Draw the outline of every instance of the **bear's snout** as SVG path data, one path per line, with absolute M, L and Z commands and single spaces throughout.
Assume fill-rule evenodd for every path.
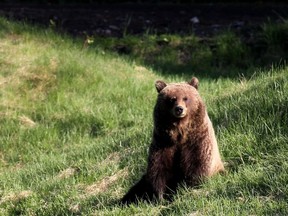
M 173 111 L 173 115 L 178 118 L 182 118 L 186 116 L 186 110 L 183 106 L 179 106 L 179 105 L 175 107 Z
M 175 110 L 176 114 L 181 115 L 183 111 L 183 107 L 179 106 L 175 107 Z

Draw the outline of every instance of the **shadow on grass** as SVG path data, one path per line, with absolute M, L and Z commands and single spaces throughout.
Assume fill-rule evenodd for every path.
M 257 69 L 251 67 L 251 68 L 244 69 L 236 68 L 231 67 L 221 68 L 210 66 L 209 65 L 205 67 L 200 67 L 197 65 L 188 64 L 186 65 L 179 65 L 169 61 L 169 62 L 158 64 L 148 65 L 161 76 L 165 77 L 166 78 L 178 76 L 182 77 L 185 79 L 191 79 L 192 75 L 202 79 L 204 78 L 211 79 L 217 79 L 221 77 L 224 78 L 231 78 L 233 79 L 241 77 L 252 77 Z
M 174 50 L 170 52 L 170 56 L 165 56 L 165 49 L 160 50 L 156 53 L 142 57 L 144 64 L 154 69 L 155 72 L 165 77 L 182 76 L 190 78 L 193 75 L 202 78 L 218 79 L 219 77 L 226 78 L 237 79 L 240 77 L 246 77 L 248 79 L 261 71 L 268 71 L 273 67 L 280 67 L 286 65 L 286 61 L 288 56 L 288 52 L 283 48 L 275 48 L 280 45 L 258 44 L 254 44 L 250 47 L 244 42 L 239 43 L 238 45 L 225 41 L 218 42 L 217 38 L 208 44 L 194 45 L 197 47 L 189 50 L 188 44 L 183 50 L 171 47 Z M 255 43 L 263 43 L 260 41 L 255 41 Z M 237 38 L 234 34 L 235 40 L 237 40 Z
M 114 52 L 152 68 L 157 73 L 164 77 L 178 76 L 191 77 L 192 75 L 204 78 L 209 78 L 216 79 L 220 77 L 229 78 L 239 78 L 239 76 L 244 76 L 248 78 L 254 75 L 256 71 L 262 71 L 265 69 L 285 65 L 288 58 L 288 22 L 278 23 L 267 23 L 263 25 L 257 30 L 250 32 L 252 36 L 246 36 L 229 30 L 210 38 L 201 38 L 194 35 L 145 35 L 137 36 L 129 35 L 125 37 L 116 39 L 96 37 L 97 45 L 95 46 Z

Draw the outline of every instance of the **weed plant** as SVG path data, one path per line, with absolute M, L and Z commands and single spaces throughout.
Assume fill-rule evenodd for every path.
M 149 63 L 154 61 L 154 65 L 146 66 L 139 61 L 111 53 L 96 44 L 113 47 L 119 46 L 119 42 L 111 39 L 94 39 L 94 45 L 84 48 L 81 39 L 72 39 L 66 35 L 57 35 L 52 30 L 11 22 L 1 18 L 0 25 L 0 215 L 288 215 L 288 164 L 287 160 L 288 150 L 288 125 L 288 70 L 286 66 L 267 69 L 251 69 L 249 60 L 245 54 L 250 52 L 234 34 L 229 34 L 215 38 L 217 48 L 214 52 L 205 40 L 203 47 L 198 38 L 193 36 L 182 38 L 178 36 L 146 36 L 139 40 L 134 39 L 130 55 L 143 57 L 143 62 Z M 164 79 L 169 82 L 187 79 L 196 74 L 200 81 L 200 93 L 204 99 L 216 131 L 220 150 L 226 163 L 227 174 L 210 179 L 198 188 L 180 187 L 172 202 L 164 201 L 154 204 L 142 202 L 138 205 L 122 206 L 117 202 L 140 177 L 146 166 L 147 150 L 151 139 L 153 106 L 157 95 L 154 86 L 155 79 Z M 242 63 L 254 74 L 236 76 Z M 217 57 L 226 64 L 213 63 Z M 234 41 L 236 49 L 226 46 Z M 229 67 L 232 73 L 223 72 Z M 180 58 L 180 51 L 186 54 Z M 202 73 L 201 68 L 209 72 Z

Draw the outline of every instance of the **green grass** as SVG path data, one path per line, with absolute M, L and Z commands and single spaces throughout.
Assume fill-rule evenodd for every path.
M 82 40 L 56 34 L 52 31 L 0 19 L 0 209 L 0 215 L 244 215 L 288 215 L 288 160 L 288 124 L 288 67 L 253 70 L 253 76 L 237 76 L 237 56 L 247 52 L 239 40 L 238 51 L 228 57 L 235 60 L 231 77 L 221 72 L 221 67 L 216 65 L 215 74 L 187 73 L 165 73 L 150 62 L 148 67 L 136 61 L 105 51 L 94 42 L 93 47 L 83 48 Z M 152 126 L 152 112 L 157 94 L 153 84 L 156 79 L 164 79 L 168 81 L 181 81 L 196 74 L 200 81 L 200 93 L 206 102 L 210 116 L 214 124 L 221 152 L 227 164 L 228 173 L 223 176 L 216 176 L 205 183 L 199 189 L 180 188 L 173 202 L 163 202 L 156 204 L 141 203 L 137 206 L 121 207 L 117 202 L 145 170 L 147 151 L 151 138 Z M 156 55 L 163 62 L 173 61 L 173 51 L 166 56 Z M 231 41 L 234 35 L 228 34 L 219 37 L 219 41 Z M 224 46 L 216 51 L 222 54 L 235 52 Z M 192 36 L 182 46 L 186 47 L 199 39 Z M 194 61 L 204 63 L 214 56 L 204 57 Z M 181 41 L 176 35 L 173 41 L 177 49 Z M 198 49 L 208 49 L 199 45 Z M 147 49 L 154 48 L 147 44 Z
M 89 36 L 94 38 L 94 43 L 90 44 L 90 48 L 99 47 L 105 50 L 117 52 L 123 56 L 132 56 L 135 60 L 141 64 L 149 65 L 155 70 L 164 76 L 185 75 L 189 77 L 192 73 L 205 78 L 217 78 L 221 77 L 238 78 L 240 73 L 246 77 L 251 77 L 260 68 L 267 70 L 273 65 L 285 65 L 288 58 L 288 22 L 282 18 L 282 22 L 276 24 L 269 21 L 260 26 L 259 29 L 249 29 L 246 33 L 229 30 L 229 29 L 213 37 L 205 38 L 200 38 L 194 35 L 167 35 L 146 34 L 138 36 L 132 35 L 127 35 L 121 38 L 111 38 L 95 36 Z

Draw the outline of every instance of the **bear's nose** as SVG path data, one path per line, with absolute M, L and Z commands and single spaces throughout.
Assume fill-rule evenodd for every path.
M 175 107 L 175 112 L 177 115 L 181 115 L 183 111 L 183 107 L 179 106 Z

